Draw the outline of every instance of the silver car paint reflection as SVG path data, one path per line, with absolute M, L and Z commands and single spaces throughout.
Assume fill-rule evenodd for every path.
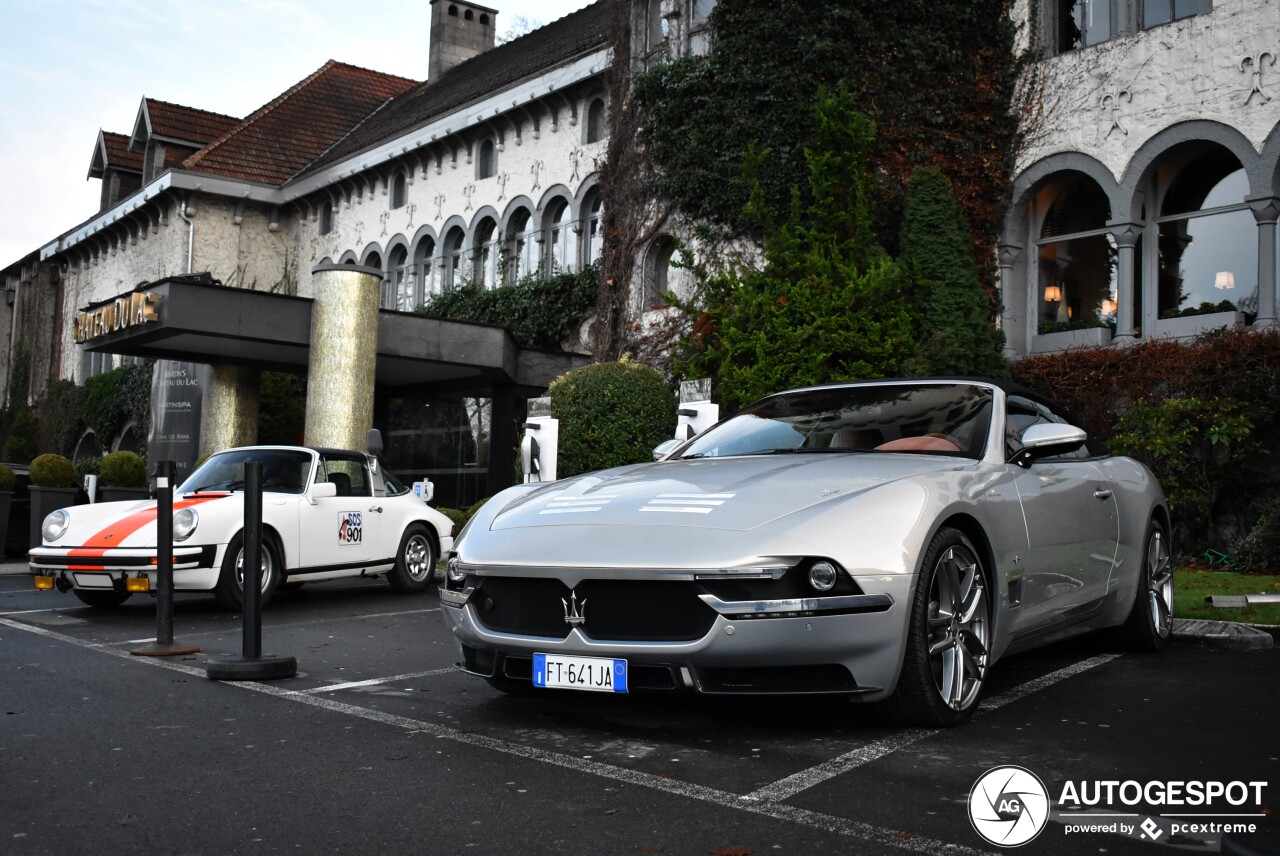
M 758 621 L 739 620 L 718 612 L 705 636 L 691 641 L 594 639 L 575 626 L 562 639 L 500 632 L 489 628 L 467 592 L 441 590 L 443 613 L 458 642 L 469 649 L 515 656 L 540 652 L 627 658 L 673 665 L 691 689 L 700 689 L 700 668 L 838 663 L 849 669 L 867 702 L 887 698 L 897 682 L 922 554 L 943 524 L 963 525 L 984 555 L 993 596 L 989 664 L 1010 651 L 1125 622 L 1137 594 L 1148 523 L 1157 509 L 1167 515 L 1159 486 L 1140 463 L 1120 457 L 1045 460 L 1025 467 L 1006 461 L 1006 392 L 1000 386 L 973 381 L 900 381 L 866 386 L 901 388 L 948 384 L 978 387 L 991 396 L 991 419 L 977 456 L 868 452 L 725 456 L 680 460 L 688 443 L 661 461 L 613 469 L 547 484 L 515 486 L 493 498 L 473 517 L 455 545 L 455 560 L 476 582 L 488 577 L 553 578 L 570 590 L 591 579 L 680 580 L 758 573 L 793 565 L 805 557 L 826 557 L 838 563 L 864 593 L 888 599 L 886 610 L 824 616 L 820 611 Z

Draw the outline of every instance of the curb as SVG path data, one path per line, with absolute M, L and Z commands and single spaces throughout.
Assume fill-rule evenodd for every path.
M 1254 650 L 1270 648 L 1276 643 L 1271 634 L 1261 629 L 1237 622 L 1197 619 L 1181 619 L 1175 618 L 1173 624 L 1173 637 L 1175 641 L 1203 645 L 1209 647 L 1243 650 Z

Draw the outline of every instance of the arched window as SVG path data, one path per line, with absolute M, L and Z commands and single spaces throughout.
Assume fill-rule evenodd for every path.
M 590 264 L 596 261 L 600 256 L 603 250 L 602 215 L 602 198 L 598 189 L 592 189 L 584 200 L 582 209 L 584 222 L 583 233 L 583 264 Z
M 390 195 L 390 209 L 396 209 L 401 208 L 406 204 L 407 198 L 407 180 L 404 172 L 397 172 L 394 176 L 392 180 Z
M 566 200 L 560 199 L 552 203 L 546 214 L 544 271 L 548 275 L 577 269 L 576 238 L 571 208 Z
M 424 303 L 429 295 L 436 294 L 438 287 L 438 279 L 436 275 L 436 267 L 434 263 L 435 249 L 435 241 L 430 237 L 424 237 L 419 243 L 414 253 L 415 285 L 415 307 Z
M 1042 212 L 1037 249 L 1038 278 L 1031 304 L 1038 307 L 1038 334 L 1114 325 L 1117 311 L 1116 254 L 1114 240 L 1106 225 L 1110 217 L 1110 202 L 1104 191 L 1090 177 L 1071 171 L 1049 183 L 1036 197 L 1036 207 Z
M 320 206 L 319 217 L 319 223 L 318 230 L 320 235 L 326 235 L 331 233 L 333 226 L 333 206 L 331 201 L 327 200 Z
M 678 245 L 674 238 L 668 235 L 661 235 L 654 239 L 646 256 L 643 287 L 641 291 L 639 310 L 643 312 L 666 307 L 668 303 L 665 295 L 672 293 L 681 300 L 688 300 L 692 295 L 692 280 L 687 270 L 676 265 L 676 252 Z
M 492 288 L 498 286 L 498 248 L 496 238 L 496 223 L 493 218 L 486 217 L 477 225 L 474 237 L 473 268 L 474 283 L 481 288 Z
M 1160 319 L 1222 311 L 1257 312 L 1257 226 L 1245 200 L 1249 193 L 1248 180 L 1239 160 L 1224 148 L 1214 145 L 1188 156 L 1185 150 L 1171 153 L 1158 175 L 1170 177 L 1163 190 L 1158 221 L 1157 312 Z
M 535 273 L 537 261 L 538 234 L 530 210 L 522 208 L 513 214 L 507 230 L 508 240 L 507 248 L 509 262 L 508 282 L 515 283 Z
M 598 98 L 591 101 L 587 109 L 586 136 L 586 143 L 598 142 L 605 139 L 607 132 L 605 103 L 603 99 Z
M 450 5 L 447 9 L 447 13 L 449 16 L 458 17 L 458 9 L 456 5 Z
M 389 253 L 389 264 L 387 284 L 384 290 L 382 308 L 403 311 L 411 311 L 416 308 L 413 272 L 408 263 L 408 253 L 406 247 L 398 246 Z
M 442 262 L 443 288 L 444 292 L 450 292 L 464 285 L 463 251 L 464 233 L 461 227 L 454 226 L 445 237 Z
M 492 139 L 485 139 L 479 144 L 476 165 L 476 179 L 484 179 L 494 176 L 497 171 L 497 155 L 496 148 Z

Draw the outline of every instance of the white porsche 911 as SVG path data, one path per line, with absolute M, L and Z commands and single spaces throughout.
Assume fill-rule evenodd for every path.
M 173 502 L 173 578 L 176 591 L 211 591 L 225 609 L 239 609 L 242 603 L 245 462 L 262 462 L 263 502 L 262 602 L 264 606 L 278 586 L 345 577 L 385 575 L 396 592 L 422 591 L 431 583 L 437 559 L 452 548 L 452 522 L 383 469 L 374 456 L 352 451 L 292 446 L 237 447 L 211 455 L 177 490 Z M 136 591 L 156 591 L 157 501 L 149 499 L 73 506 L 52 512 L 43 521 L 41 546 L 30 549 L 30 566 L 38 588 L 70 591 L 91 607 L 118 607 Z

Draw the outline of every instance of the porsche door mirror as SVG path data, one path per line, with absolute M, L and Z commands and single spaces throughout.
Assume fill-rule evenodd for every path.
M 1027 428 L 1023 433 L 1021 439 L 1022 449 L 1014 455 L 1012 462 L 1024 467 L 1028 466 L 1036 459 L 1064 454 L 1074 451 L 1086 442 L 1087 434 L 1084 430 L 1072 425 L 1060 423 L 1038 423 Z

